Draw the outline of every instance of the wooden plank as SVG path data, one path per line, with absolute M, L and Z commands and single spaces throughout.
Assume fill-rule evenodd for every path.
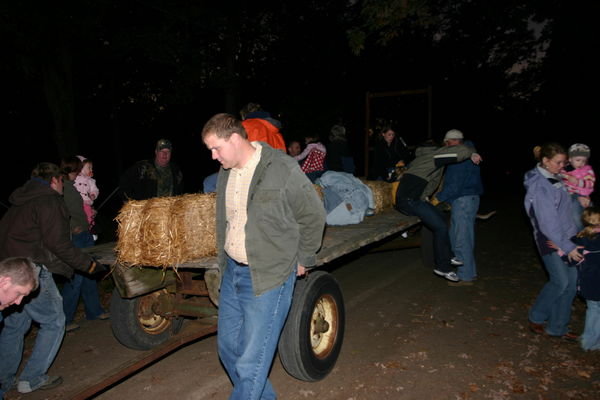
M 408 229 L 419 222 L 418 217 L 410 217 L 393 210 L 389 210 L 366 218 L 359 224 L 340 226 L 327 226 L 325 233 L 321 250 L 317 254 L 317 266 L 320 266 L 367 245 L 371 244 Z M 114 250 L 115 243 L 107 243 L 89 248 L 87 251 L 102 263 L 112 265 L 116 263 L 116 256 Z M 216 257 L 206 257 L 178 265 L 177 268 L 216 268 Z

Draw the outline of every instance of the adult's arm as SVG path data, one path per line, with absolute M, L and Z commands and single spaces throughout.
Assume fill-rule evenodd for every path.
M 534 210 L 539 229 L 547 238 L 558 246 L 565 253 L 570 253 L 577 247 L 570 239 L 560 221 L 562 221 L 555 206 L 556 201 L 552 192 L 541 188 L 539 192 L 531 198 L 531 206 Z
M 461 162 L 467 159 L 471 158 L 472 155 L 477 153 L 476 152 L 475 148 L 464 145 L 457 145 L 453 146 L 445 146 L 437 150 L 434 155 L 434 161 L 436 168 L 440 168 L 450 164 Z
M 38 216 L 37 214 L 41 235 L 42 245 L 55 257 L 72 268 L 86 272 L 90 269 L 93 260 L 91 257 L 74 246 L 70 239 L 68 217 L 68 212 L 62 198 L 56 197 L 40 202 Z M 53 263 L 57 260 L 51 260 Z
M 302 266 L 311 266 L 316 264 L 316 254 L 321 246 L 326 216 L 324 205 L 317 194 L 314 187 L 304 173 L 298 168 L 293 168 L 285 187 L 287 199 L 293 213 L 295 219 L 299 226 L 300 236 L 298 251 L 298 263 Z
M 308 144 L 304 150 L 298 155 L 293 157 L 295 159 L 299 161 L 300 161 L 306 158 L 315 145 L 314 143 L 310 143 L 312 144 Z
M 83 208 L 83 199 L 80 193 L 75 188 L 72 184 L 64 183 L 63 196 L 66 207 L 70 217 L 72 232 L 73 234 L 77 234 L 89 229 L 89 225 L 87 221 L 87 217 Z

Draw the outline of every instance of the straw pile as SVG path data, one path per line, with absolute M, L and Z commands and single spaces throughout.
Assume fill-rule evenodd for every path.
M 370 188 L 372 192 L 375 205 L 375 214 L 385 210 L 389 209 L 393 207 L 393 189 L 392 184 L 384 181 L 363 180 L 363 184 L 364 183 Z
M 131 266 L 138 265 L 162 267 L 176 266 L 179 264 L 203 257 L 216 255 L 215 220 L 216 194 L 189 194 L 184 196 L 154 198 L 141 201 L 130 201 L 124 205 L 116 219 L 118 226 L 117 261 L 122 264 Z

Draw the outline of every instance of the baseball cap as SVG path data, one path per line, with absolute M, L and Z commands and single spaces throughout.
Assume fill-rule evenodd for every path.
M 167 139 L 159 139 L 156 145 L 156 150 L 159 151 L 163 149 L 167 149 L 172 150 L 172 143 Z

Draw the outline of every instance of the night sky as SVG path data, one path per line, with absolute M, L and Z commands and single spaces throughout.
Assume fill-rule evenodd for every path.
M 531 147 L 551 139 L 567 146 L 575 142 L 588 143 L 595 157 L 597 75 L 598 65 L 592 50 L 598 48 L 597 22 L 590 20 L 598 14 L 596 2 L 535 1 L 477 2 L 459 0 L 451 2 L 433 1 L 292 1 L 222 2 L 163 0 L 133 1 L 108 0 L 47 2 L 39 0 L 0 5 L 2 57 L 1 71 L 3 151 L 11 168 L 0 195 L 1 204 L 7 204 L 9 194 L 26 180 L 37 161 L 58 162 L 61 156 L 76 153 L 92 159 L 101 196 L 96 203 L 101 204 L 117 185 L 119 174 L 138 159 L 152 158 L 155 141 L 163 136 L 174 142 L 174 159 L 183 169 L 187 192 L 198 192 L 203 178 L 218 169 L 198 136 L 205 121 L 217 112 L 237 113 L 246 102 L 257 102 L 281 121 L 286 139 L 317 131 L 325 140 L 333 123 L 345 124 L 359 169 L 363 170 L 366 125 L 375 130 L 382 122 L 392 122 L 397 133 L 413 146 L 427 138 L 430 119 L 432 138 L 439 140 L 448 129 L 459 128 L 476 144 L 485 161 L 482 168 L 487 190 L 519 190 L 518 185 L 525 169 L 532 167 Z M 426 95 L 391 96 L 372 101 L 370 122 L 365 120 L 366 94 L 423 89 L 431 87 L 431 114 Z M 106 203 L 105 214 L 111 215 L 120 205 L 114 198 Z

